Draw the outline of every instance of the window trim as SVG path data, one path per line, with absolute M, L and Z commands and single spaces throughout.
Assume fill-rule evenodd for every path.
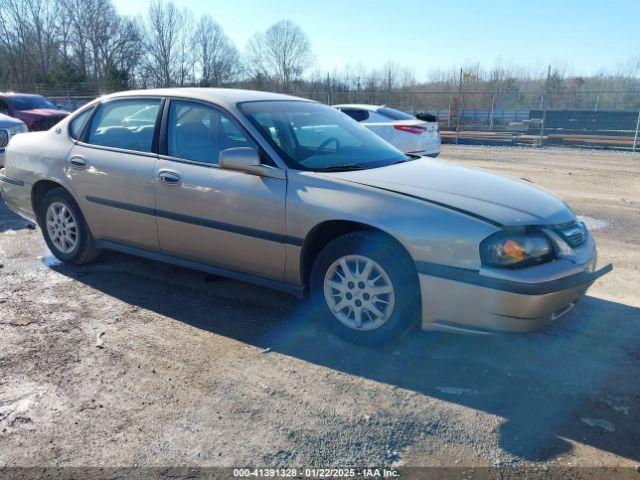
M 154 158 L 158 156 L 158 133 L 166 101 L 166 97 L 162 96 L 151 96 L 140 95 L 136 96 L 124 96 L 107 99 L 97 102 L 92 106 L 93 110 L 87 123 L 84 128 L 83 135 L 80 140 L 76 141 L 76 144 L 85 147 L 100 150 L 131 154 Z M 122 100 L 160 100 L 159 107 L 156 119 L 150 152 L 147 152 L 93 144 L 88 142 L 89 132 L 95 116 L 105 104 Z
M 220 169 L 219 162 L 212 163 L 175 157 L 168 154 L 168 124 L 170 107 L 172 102 L 188 102 L 202 105 L 206 107 L 214 109 L 221 113 L 231 121 L 254 145 L 259 154 L 262 165 L 281 170 L 281 169 L 273 159 L 264 149 L 259 142 L 234 115 L 226 109 L 212 102 L 187 97 L 175 96 L 171 95 L 166 97 L 162 114 L 158 143 L 158 157 L 164 160 L 173 161 L 173 162 Z

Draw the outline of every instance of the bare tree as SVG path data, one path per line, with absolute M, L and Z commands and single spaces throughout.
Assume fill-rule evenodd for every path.
M 0 47 L 12 66 L 12 76 L 15 82 L 23 82 L 32 79 L 46 80 L 48 75 L 58 56 L 55 17 L 56 12 L 50 0 L 0 0 Z
M 132 70 L 140 59 L 140 34 L 137 24 L 131 19 L 118 15 L 110 0 L 63 0 L 61 3 L 63 11 L 60 32 L 65 33 L 68 29 L 69 33 L 64 35 L 63 50 L 65 59 L 74 64 L 81 76 L 95 80 L 100 87 L 110 87 L 116 79 L 119 87 L 126 87 Z
M 314 61 L 309 38 L 299 26 L 287 20 L 282 20 L 267 29 L 266 31 L 255 34 L 249 42 L 248 48 L 249 60 L 249 67 L 255 75 L 261 75 L 271 79 L 284 89 L 290 89 L 294 81 L 299 80 L 308 68 L 312 65 Z
M 150 5 L 143 33 L 143 43 L 146 54 L 143 63 L 144 75 L 154 86 L 164 86 L 183 85 L 187 82 L 191 68 L 190 56 L 191 50 L 188 44 L 188 38 L 190 15 L 186 12 L 181 12 L 172 1 L 166 3 L 162 0 L 157 0 Z
M 219 86 L 236 79 L 240 71 L 240 60 L 238 51 L 231 41 L 225 34 L 222 28 L 208 15 L 203 15 L 197 25 L 192 38 L 192 43 L 195 53 L 195 60 L 199 68 L 200 84 L 207 87 L 212 86 Z

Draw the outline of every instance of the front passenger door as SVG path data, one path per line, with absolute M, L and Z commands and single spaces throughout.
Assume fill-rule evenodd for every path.
M 257 147 L 232 116 L 211 105 L 185 100 L 171 100 L 168 107 L 166 126 L 156 169 L 156 198 L 158 233 L 162 252 L 216 266 L 276 280 L 283 279 L 286 229 L 285 217 L 286 180 L 263 177 L 247 173 L 222 169 L 218 165 L 219 153 L 224 149 L 236 147 Z

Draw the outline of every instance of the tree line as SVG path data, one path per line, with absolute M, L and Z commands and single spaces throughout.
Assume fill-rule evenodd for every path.
M 490 68 L 476 63 L 445 70 L 421 71 L 420 67 L 408 68 L 391 61 L 376 70 L 358 63 L 328 72 L 316 68 L 310 39 L 299 26 L 287 20 L 283 20 L 252 36 L 243 50 L 239 49 L 210 15 L 197 16 L 167 0 L 154 0 L 145 14 L 134 17 L 119 15 L 111 0 L 0 0 L 0 87 L 26 91 L 37 85 L 43 88 L 63 85 L 74 92 L 82 87 L 104 92 L 135 88 L 178 86 L 229 86 L 288 92 L 329 102 L 358 102 L 414 105 L 419 96 L 421 106 L 443 108 L 462 101 L 465 107 L 506 108 L 506 104 L 549 105 L 570 108 L 625 108 L 637 108 L 640 104 L 640 56 L 611 72 L 588 76 L 572 75 L 569 68 L 563 65 L 536 68 L 516 66 L 499 60 Z
M 313 61 L 310 41 L 299 26 L 284 20 L 253 36 L 242 55 L 214 18 L 208 15 L 197 18 L 187 9 L 181 9 L 172 2 L 157 0 L 151 4 L 146 15 L 134 17 L 119 15 L 111 0 L 0 0 L 0 84 L 18 87 L 22 85 L 74 84 L 92 82 L 99 87 L 110 89 L 196 85 L 207 87 L 226 85 L 249 79 L 259 82 L 276 84 L 285 89 L 301 79 Z

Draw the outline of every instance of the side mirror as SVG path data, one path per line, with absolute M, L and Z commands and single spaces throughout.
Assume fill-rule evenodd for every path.
M 248 147 L 227 148 L 219 153 L 219 164 L 220 168 L 225 169 L 239 171 L 265 177 L 280 178 L 284 178 L 284 173 L 279 169 L 267 166 L 261 164 L 259 154 L 256 149 Z

